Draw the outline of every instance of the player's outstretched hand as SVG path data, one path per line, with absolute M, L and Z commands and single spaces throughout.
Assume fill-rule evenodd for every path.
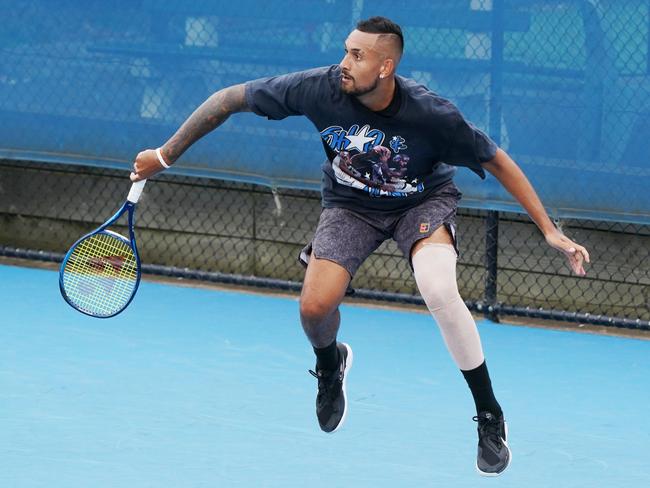
M 547 243 L 552 247 L 564 253 L 568 260 L 570 266 L 575 274 L 579 276 L 584 276 L 586 272 L 583 266 L 584 262 L 589 263 L 590 259 L 589 254 L 586 248 L 574 242 L 563 234 L 558 229 L 556 231 L 546 236 Z
M 165 168 L 161 163 L 155 150 L 151 149 L 147 149 L 139 153 L 136 157 L 133 166 L 133 172 L 129 175 L 132 182 L 140 181 L 146 179 L 147 179 L 164 170 Z

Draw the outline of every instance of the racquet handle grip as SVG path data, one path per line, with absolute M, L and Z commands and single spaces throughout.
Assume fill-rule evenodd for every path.
M 131 187 L 127 199 L 128 201 L 135 204 L 137 203 L 142 193 L 144 187 L 147 179 L 136 182 L 134 182 Z

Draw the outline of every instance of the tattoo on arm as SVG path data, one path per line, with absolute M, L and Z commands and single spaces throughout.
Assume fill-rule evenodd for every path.
M 196 141 L 222 124 L 233 113 L 252 111 L 246 103 L 244 85 L 238 84 L 221 90 L 215 93 L 196 109 L 192 115 L 187 119 L 173 136 L 166 142 L 162 148 L 163 153 L 168 163 L 173 163 Z

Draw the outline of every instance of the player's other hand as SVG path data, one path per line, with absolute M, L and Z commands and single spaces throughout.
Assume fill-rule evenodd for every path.
M 130 179 L 134 182 L 143 180 L 151 177 L 165 169 L 159 161 L 155 150 L 151 149 L 147 149 L 139 153 L 136 157 L 133 166 L 133 171 L 130 175 Z
M 589 263 L 590 259 L 589 254 L 586 248 L 576 243 L 567 237 L 558 230 L 546 236 L 547 243 L 552 247 L 564 253 L 574 273 L 580 276 L 584 276 L 586 272 L 583 266 L 584 262 Z

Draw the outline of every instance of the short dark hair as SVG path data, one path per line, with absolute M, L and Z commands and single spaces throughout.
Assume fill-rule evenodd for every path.
M 395 34 L 399 39 L 399 45 L 400 53 L 403 52 L 404 44 L 404 40 L 401 27 L 397 24 L 386 17 L 378 16 L 374 16 L 365 20 L 361 20 L 356 24 L 356 29 L 362 32 L 376 34 Z

